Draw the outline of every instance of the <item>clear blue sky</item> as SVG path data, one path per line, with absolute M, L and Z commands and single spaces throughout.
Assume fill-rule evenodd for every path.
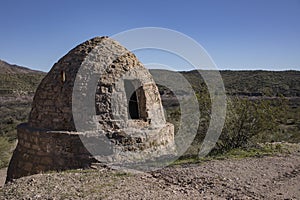
M 110 0 L 103 1 L 49 0 L 28 0 L 24 1 L 10 0 L 1 0 L 0 5 L 0 22 L 1 26 L 0 35 L 0 59 L 16 64 L 44 71 L 48 71 L 57 60 L 78 44 L 95 36 L 112 35 L 129 29 L 141 27 L 162 27 L 172 29 L 183 33 L 193 38 L 205 48 L 220 69 L 253 69 L 280 70 L 295 69 L 300 71 L 300 0 L 209 0 L 205 1 L 197 0 L 184 0 L 180 1 L 172 0 L 122 0 L 118 1 Z

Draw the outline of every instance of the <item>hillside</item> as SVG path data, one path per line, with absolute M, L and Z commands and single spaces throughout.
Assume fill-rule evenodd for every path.
M 35 70 L 34 70 L 24 67 L 16 65 L 13 65 L 6 62 L 2 60 L 0 60 L 0 74 L 26 74 L 30 73 L 43 74 L 43 72 Z
M 9 95 L 16 94 L 16 95 L 25 94 L 33 95 L 35 90 L 39 83 L 45 75 L 46 73 L 15 65 L 12 65 L 0 60 L 0 94 L 1 96 L 5 95 Z
M 31 104 L 35 90 L 42 79 L 46 74 L 43 72 L 33 70 L 23 67 L 9 64 L 1 60 L 0 61 L 0 168 L 7 166 L 11 152 L 15 142 L 16 136 L 16 127 L 18 124 L 26 121 L 31 108 Z
M 250 96 L 278 96 L 282 95 L 286 97 L 300 97 L 300 71 L 230 71 L 220 71 L 224 84 L 227 94 L 231 95 Z M 193 86 L 197 88 L 204 83 L 198 71 L 192 70 L 194 71 L 181 72 L 190 82 Z M 200 72 L 205 74 L 205 71 Z
M 282 95 L 286 97 L 300 97 L 300 71 L 231 71 L 227 70 L 225 71 L 220 71 L 221 75 L 222 76 L 227 94 L 231 95 L 246 96 L 277 96 Z M 44 72 L 38 71 L 16 65 L 11 65 L 4 61 L 0 60 L 0 94 L 9 94 L 22 91 L 24 93 L 30 93 L 34 92 L 40 81 L 47 74 Z M 184 75 L 196 91 L 203 89 L 205 84 L 199 72 L 194 70 L 192 71 L 182 71 L 181 74 Z M 205 71 L 200 72 L 205 74 Z

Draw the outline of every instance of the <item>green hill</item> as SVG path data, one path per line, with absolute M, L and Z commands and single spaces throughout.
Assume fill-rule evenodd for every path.
M 42 79 L 45 75 L 45 73 L 43 72 L 33 70 L 15 65 L 11 65 L 1 60 L 0 61 L 0 95 L 6 95 L 17 94 L 15 95 L 22 94 L 28 94 L 33 95 L 38 85 Z
M 227 94 L 231 95 L 250 96 L 277 96 L 282 95 L 286 97 L 300 97 L 300 71 L 230 71 L 220 71 L 221 75 L 222 76 Z M 199 88 L 204 83 L 198 71 L 192 70 L 194 71 L 181 72 L 189 81 L 195 88 Z M 205 70 L 200 73 L 205 73 Z
M 28 115 L 31 108 L 31 104 L 35 90 L 42 79 L 45 75 L 44 72 L 37 71 L 15 65 L 11 65 L 1 60 L 0 61 L 0 148 L 0 168 L 6 166 L 7 166 L 11 151 L 15 141 L 16 137 L 16 126 L 20 123 L 27 121 Z

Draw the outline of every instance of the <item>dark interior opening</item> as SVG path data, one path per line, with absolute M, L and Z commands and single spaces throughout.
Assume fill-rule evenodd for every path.
M 139 115 L 138 103 L 137 98 L 136 91 L 134 91 L 134 92 L 131 96 L 129 102 L 129 114 L 132 120 L 133 119 L 138 119 L 140 118 Z
M 128 105 L 128 118 L 131 119 L 138 119 L 140 118 L 139 113 L 139 107 L 137 93 L 133 84 L 131 80 L 124 80 L 124 85 L 127 99 Z M 131 98 L 128 98 L 129 97 Z

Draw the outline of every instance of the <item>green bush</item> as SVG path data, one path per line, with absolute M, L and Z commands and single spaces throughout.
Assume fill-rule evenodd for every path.
M 277 130 L 278 123 L 276 121 L 277 115 L 275 107 L 272 106 L 270 101 L 262 100 L 252 100 L 234 97 L 228 101 L 228 106 L 226 118 L 224 127 L 219 139 L 214 149 L 213 153 L 222 153 L 227 152 L 232 149 L 241 148 L 247 148 L 255 146 L 260 139 L 262 134 L 268 135 L 273 134 L 274 131 Z

